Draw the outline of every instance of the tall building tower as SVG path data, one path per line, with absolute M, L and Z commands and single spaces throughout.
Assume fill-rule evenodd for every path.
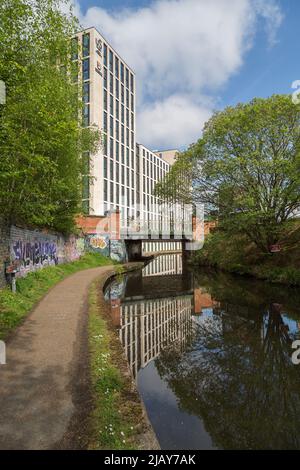
M 78 51 L 72 59 L 81 61 L 80 83 L 82 83 L 82 94 L 84 103 L 83 116 L 83 126 L 97 126 L 102 133 L 103 142 L 95 156 L 90 154 L 88 171 L 91 178 L 87 178 L 84 187 L 84 204 L 86 211 L 89 215 L 103 216 L 106 211 L 119 208 L 126 218 L 135 216 L 135 210 L 138 194 L 136 190 L 136 140 L 135 131 L 136 127 L 135 112 L 135 76 L 134 72 L 96 29 L 92 27 L 78 33 L 74 39 Z

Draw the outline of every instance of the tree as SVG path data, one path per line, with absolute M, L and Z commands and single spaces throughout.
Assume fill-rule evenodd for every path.
M 247 234 L 249 238 L 263 253 L 269 253 L 271 245 L 281 242 L 287 242 L 290 235 L 295 229 L 299 230 L 299 226 L 292 223 L 292 216 L 300 207 L 300 159 L 299 154 L 300 132 L 300 106 L 293 104 L 289 96 L 275 95 L 267 99 L 255 99 L 247 104 L 240 104 L 235 107 L 228 107 L 224 111 L 215 113 L 205 126 L 202 138 L 180 156 L 182 168 L 188 162 L 187 171 L 191 173 L 192 189 L 187 185 L 180 190 L 189 195 L 192 199 L 205 205 L 206 213 L 218 217 L 220 226 L 230 233 L 240 233 Z
M 188 151 L 178 154 L 174 164 L 171 166 L 170 170 L 162 180 L 158 182 L 155 188 L 155 194 L 160 198 L 165 201 L 176 204 L 192 204 L 192 195 L 191 191 L 192 187 L 193 163 L 193 159 Z
M 245 233 L 264 252 L 270 252 L 270 246 L 279 242 L 290 218 L 300 206 L 300 166 L 299 153 L 300 131 L 299 123 L 300 107 L 294 104 L 289 96 L 276 96 L 266 99 L 255 99 L 248 104 L 242 104 L 215 114 L 205 126 L 203 138 L 193 149 L 195 159 L 194 188 L 195 197 L 207 204 L 211 210 L 218 209 L 220 221 L 227 230 Z
M 0 79 L 6 82 L 7 97 L 5 106 L 0 106 L 0 215 L 9 223 L 20 223 L 38 226 L 45 226 L 65 232 L 72 230 L 74 223 L 74 217 L 81 209 L 82 180 L 85 163 L 83 155 L 95 151 L 99 138 L 98 131 L 91 129 L 82 129 L 78 122 L 82 107 L 79 85 L 76 79 L 78 75 L 79 61 L 71 62 L 72 46 L 71 38 L 78 29 L 78 22 L 71 12 L 63 13 L 62 6 L 68 7 L 68 1 L 52 0 L 3 0 L 0 5 Z

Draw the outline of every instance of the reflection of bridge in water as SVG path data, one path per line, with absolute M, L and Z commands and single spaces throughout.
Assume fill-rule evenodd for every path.
M 198 288 L 194 288 L 192 274 L 186 270 L 180 254 L 168 254 L 156 258 L 141 271 L 131 273 L 113 281 L 106 290 L 106 298 L 110 300 L 111 306 L 111 314 L 114 325 L 118 328 L 121 342 L 126 352 L 127 357 L 135 378 L 138 371 L 159 355 L 162 350 L 171 344 L 183 351 L 192 335 L 195 327 L 195 315 L 200 315 L 208 309 L 213 309 L 217 305 L 206 292 Z

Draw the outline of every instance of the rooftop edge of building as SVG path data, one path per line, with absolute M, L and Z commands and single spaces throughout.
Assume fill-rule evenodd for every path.
M 87 32 L 93 30 L 95 30 L 102 38 L 114 52 L 117 57 L 121 60 L 132 73 L 136 76 L 136 74 L 135 72 L 121 56 L 106 38 L 96 27 L 92 26 L 91 27 L 85 28 L 76 32 L 75 35 L 75 36 L 79 34 Z

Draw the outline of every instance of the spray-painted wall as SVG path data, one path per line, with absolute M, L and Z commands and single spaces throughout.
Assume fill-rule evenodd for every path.
M 106 257 L 109 257 L 114 260 L 120 262 L 125 262 L 128 260 L 125 242 L 122 240 L 111 240 L 109 235 L 105 234 L 93 234 L 89 235 L 86 235 L 85 241 L 86 251 L 97 252 L 101 254 Z
M 10 250 L 10 260 L 16 267 L 18 277 L 24 276 L 29 272 L 35 271 L 46 266 L 50 266 L 78 259 L 84 253 L 84 238 L 78 238 L 73 235 L 67 238 L 63 237 L 62 235 L 30 230 L 13 226 L 10 228 L 10 238 L 9 242 Z

